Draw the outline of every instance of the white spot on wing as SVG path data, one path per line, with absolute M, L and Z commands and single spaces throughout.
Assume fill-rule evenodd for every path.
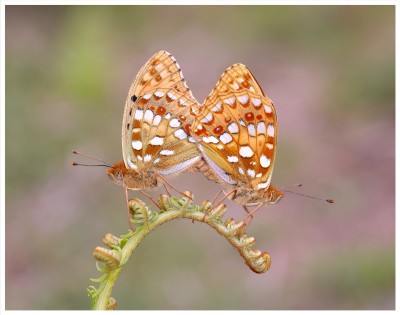
M 273 137 L 274 137 L 274 128 L 273 124 L 268 124 L 267 131 L 268 136 Z
M 153 94 L 156 96 L 160 98 L 164 96 L 165 94 L 166 93 L 159 91 L 157 91 Z
M 222 143 L 225 144 L 232 142 L 233 138 L 232 137 L 229 133 L 225 132 L 226 133 L 221 134 L 219 138 Z
M 182 128 L 177 130 L 174 133 L 175 137 L 181 140 L 185 139 L 188 136 L 185 131 Z
M 212 143 L 216 144 L 220 141 L 215 137 L 213 136 L 206 137 L 208 136 L 204 136 L 203 135 L 202 140 L 207 143 Z
M 240 174 L 244 175 L 244 172 L 242 168 L 240 167 L 238 167 L 238 170 Z
M 140 141 L 132 141 L 132 148 L 136 150 L 141 150 L 142 148 L 142 142 Z
M 167 95 L 170 99 L 175 100 L 176 100 L 177 97 L 171 92 L 168 92 Z
M 225 100 L 224 101 L 224 102 L 231 106 L 235 103 L 235 97 L 233 96 Z
M 150 98 L 152 94 L 145 94 L 143 97 L 143 99 L 147 100 L 150 99 Z
M 255 137 L 256 135 L 255 127 L 254 124 L 250 123 L 248 126 L 248 131 L 249 135 Z
M 271 179 L 271 175 L 270 175 L 266 182 L 260 183 L 258 184 L 258 188 L 261 189 L 262 189 L 266 188 L 270 186 Z
M 169 120 L 171 116 L 171 113 L 167 113 L 164 117 L 165 119 Z
M 210 112 L 202 119 L 201 120 L 202 123 L 206 123 L 211 122 L 213 118 L 213 114 Z
M 268 158 L 263 154 L 264 155 L 261 155 L 260 159 L 260 163 L 263 168 L 268 168 L 270 166 L 271 160 Z
M 273 144 L 270 143 L 266 143 L 266 147 L 271 150 L 273 149 Z
M 251 98 L 251 100 L 253 104 L 255 107 L 259 107 L 261 104 L 261 100 L 257 98 Z
M 245 128 L 246 124 L 243 119 L 239 119 L 238 121 L 240 125 L 244 126 Z
M 175 128 L 180 126 L 181 124 L 181 123 L 178 118 L 174 118 L 169 122 L 169 126 L 173 127 Z
M 166 150 L 161 150 L 160 153 L 161 155 L 166 156 L 172 155 L 174 154 L 174 150 L 170 150 L 164 149 Z
M 152 111 L 153 110 L 149 110 L 149 109 L 145 111 L 144 117 L 144 121 L 148 122 L 150 124 L 153 120 L 154 115 Z
M 128 166 L 132 169 L 137 169 L 137 167 L 132 161 L 130 155 L 128 155 L 127 160 Z
M 249 158 L 253 156 L 254 154 L 253 150 L 248 146 L 242 146 L 239 151 L 239 153 L 242 157 L 247 158 Z
M 160 115 L 156 115 L 154 118 L 153 123 L 154 126 L 158 126 L 160 124 L 162 117 Z
M 270 113 L 272 113 L 272 108 L 268 105 L 264 105 L 264 108 L 265 112 L 269 114 Z
M 266 134 L 266 127 L 264 122 L 262 121 L 261 121 L 257 123 L 257 133 L 260 134 Z
M 247 95 L 242 95 L 244 96 L 239 96 L 238 99 L 241 104 L 246 104 L 248 102 L 249 96 Z
M 211 111 L 216 112 L 221 112 L 222 108 L 222 103 L 220 102 L 212 108 Z
M 160 158 L 158 158 L 154 160 L 153 163 L 154 164 L 156 164 L 160 162 Z
M 233 134 L 237 134 L 239 132 L 239 128 L 237 124 L 234 122 L 233 122 L 228 126 L 228 130 Z
M 253 178 L 255 177 L 255 171 L 251 169 L 248 169 L 247 172 L 248 175 Z
M 142 120 L 143 116 L 143 110 L 141 110 L 137 109 L 135 112 L 135 114 L 134 119 L 140 121 Z
M 146 154 L 148 155 L 145 155 L 144 160 L 144 162 L 149 162 L 150 161 L 152 156 L 150 154 Z
M 238 157 L 236 156 L 227 156 L 228 162 L 235 163 L 239 162 L 238 161 Z
M 156 136 L 150 140 L 150 144 L 154 146 L 161 146 L 164 142 L 164 138 Z

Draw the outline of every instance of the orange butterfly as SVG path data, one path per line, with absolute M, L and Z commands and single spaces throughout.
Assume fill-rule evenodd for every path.
M 159 51 L 141 69 L 132 84 L 129 91 L 125 106 L 122 125 L 122 144 L 123 160 L 114 164 L 107 171 L 113 182 L 124 187 L 128 201 L 127 190 L 138 190 L 145 194 L 142 190 L 157 187 L 160 183 L 160 179 L 176 190 L 173 186 L 166 181 L 163 175 L 174 175 L 188 170 L 201 159 L 195 140 L 188 132 L 193 120 L 191 113 L 197 109 L 198 105 L 185 81 L 181 70 L 174 57 L 166 51 Z
M 250 71 L 243 64 L 235 64 L 224 72 L 216 86 L 204 102 L 192 126 L 191 133 L 198 143 L 204 159 L 207 164 L 198 163 L 198 168 L 210 179 L 222 184 L 230 189 L 224 199 L 228 197 L 244 207 L 249 214 L 247 218 L 252 218 L 252 214 L 264 204 L 269 205 L 278 202 L 284 193 L 270 183 L 275 159 L 277 140 L 277 117 L 273 102 L 266 96 Z M 253 205 L 258 206 L 251 212 L 246 208 Z

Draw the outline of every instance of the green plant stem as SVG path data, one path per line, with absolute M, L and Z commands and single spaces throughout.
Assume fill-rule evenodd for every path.
M 108 302 L 111 296 L 112 291 L 124 264 L 129 260 L 129 258 L 136 248 L 147 235 L 158 226 L 174 219 L 180 218 L 184 218 L 193 219 L 199 221 L 203 218 L 204 214 L 202 213 L 186 213 L 179 210 L 170 210 L 170 211 L 161 213 L 154 222 L 149 223 L 147 228 L 143 225 L 136 229 L 132 236 L 125 245 L 122 250 L 121 265 L 117 268 L 115 270 L 111 270 L 107 279 L 105 282 L 104 289 L 100 293 L 97 298 L 97 300 L 93 308 L 95 310 L 104 310 L 107 308 Z
M 201 207 L 192 204 L 192 201 L 187 198 L 178 199 L 174 197 L 161 196 L 160 199 L 163 203 L 162 210 L 153 214 L 140 199 L 130 199 L 130 205 L 132 222 L 138 225 L 136 230 L 129 233 L 120 239 L 109 234 L 102 240 L 109 248 L 97 247 L 94 252 L 95 258 L 104 263 L 105 267 L 98 270 L 105 274 L 97 280 L 92 280 L 101 284 L 97 290 L 93 287 L 89 287 L 89 294 L 92 298 L 92 309 L 97 310 L 104 310 L 116 307 L 116 302 L 111 296 L 112 291 L 118 278 L 119 274 L 131 255 L 144 238 L 151 232 L 159 226 L 165 223 L 175 219 L 183 218 L 200 222 L 209 225 L 230 242 L 231 245 L 235 247 L 252 271 L 258 273 L 262 273 L 268 270 L 271 262 L 268 253 L 250 249 L 256 240 L 252 237 L 248 237 L 244 232 L 245 224 L 242 222 L 235 223 L 233 219 L 229 219 L 223 223 L 221 219 L 226 210 L 225 204 L 211 209 L 210 202 L 204 202 Z

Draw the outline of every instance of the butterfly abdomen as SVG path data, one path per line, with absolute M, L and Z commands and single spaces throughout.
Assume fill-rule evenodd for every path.
M 204 159 L 203 156 L 194 166 L 195 169 L 203 174 L 209 180 L 219 184 L 224 184 L 224 182 L 214 171 Z

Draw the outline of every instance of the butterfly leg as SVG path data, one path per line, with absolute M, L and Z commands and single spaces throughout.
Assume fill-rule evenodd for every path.
M 144 195 L 149 199 L 156 205 L 158 209 L 161 209 L 158 203 L 156 201 L 155 202 L 153 198 L 142 190 L 140 190 L 138 191 Z
M 220 204 L 227 198 L 231 195 L 233 194 L 232 199 L 234 199 L 236 195 L 237 191 L 238 190 L 234 189 L 233 190 L 226 194 L 214 207 L 214 208 L 218 206 Z
M 210 211 L 218 206 L 229 196 L 232 194 L 233 194 L 233 198 L 236 195 L 237 191 L 238 190 L 234 189 L 227 194 L 214 206 L 205 212 L 204 216 L 203 217 L 202 221 L 204 221 L 206 216 L 208 215 Z M 219 196 L 222 191 L 222 189 L 214 199 L 212 203 L 214 203 L 215 199 Z
M 171 188 L 182 195 L 192 200 L 192 197 L 191 197 L 187 195 L 183 192 L 180 191 L 176 188 L 170 183 L 168 182 L 166 178 L 165 179 L 162 175 L 158 174 L 155 174 L 156 177 L 158 177 L 164 181 L 165 183 L 166 184 Z
M 250 211 L 248 210 L 246 206 L 243 206 L 243 207 L 248 213 L 245 224 L 247 228 L 248 224 L 249 225 L 253 218 L 254 213 L 258 210 L 260 209 L 263 204 L 264 203 L 260 203 L 254 210 Z
M 219 196 L 223 191 L 224 190 L 220 190 L 219 192 L 214 198 L 211 202 L 213 204 Z
M 171 193 L 170 192 L 164 182 L 163 184 L 164 188 L 169 196 L 170 197 L 171 197 Z
M 248 213 L 246 214 L 250 214 L 250 212 L 246 205 L 243 205 L 243 209 Z

